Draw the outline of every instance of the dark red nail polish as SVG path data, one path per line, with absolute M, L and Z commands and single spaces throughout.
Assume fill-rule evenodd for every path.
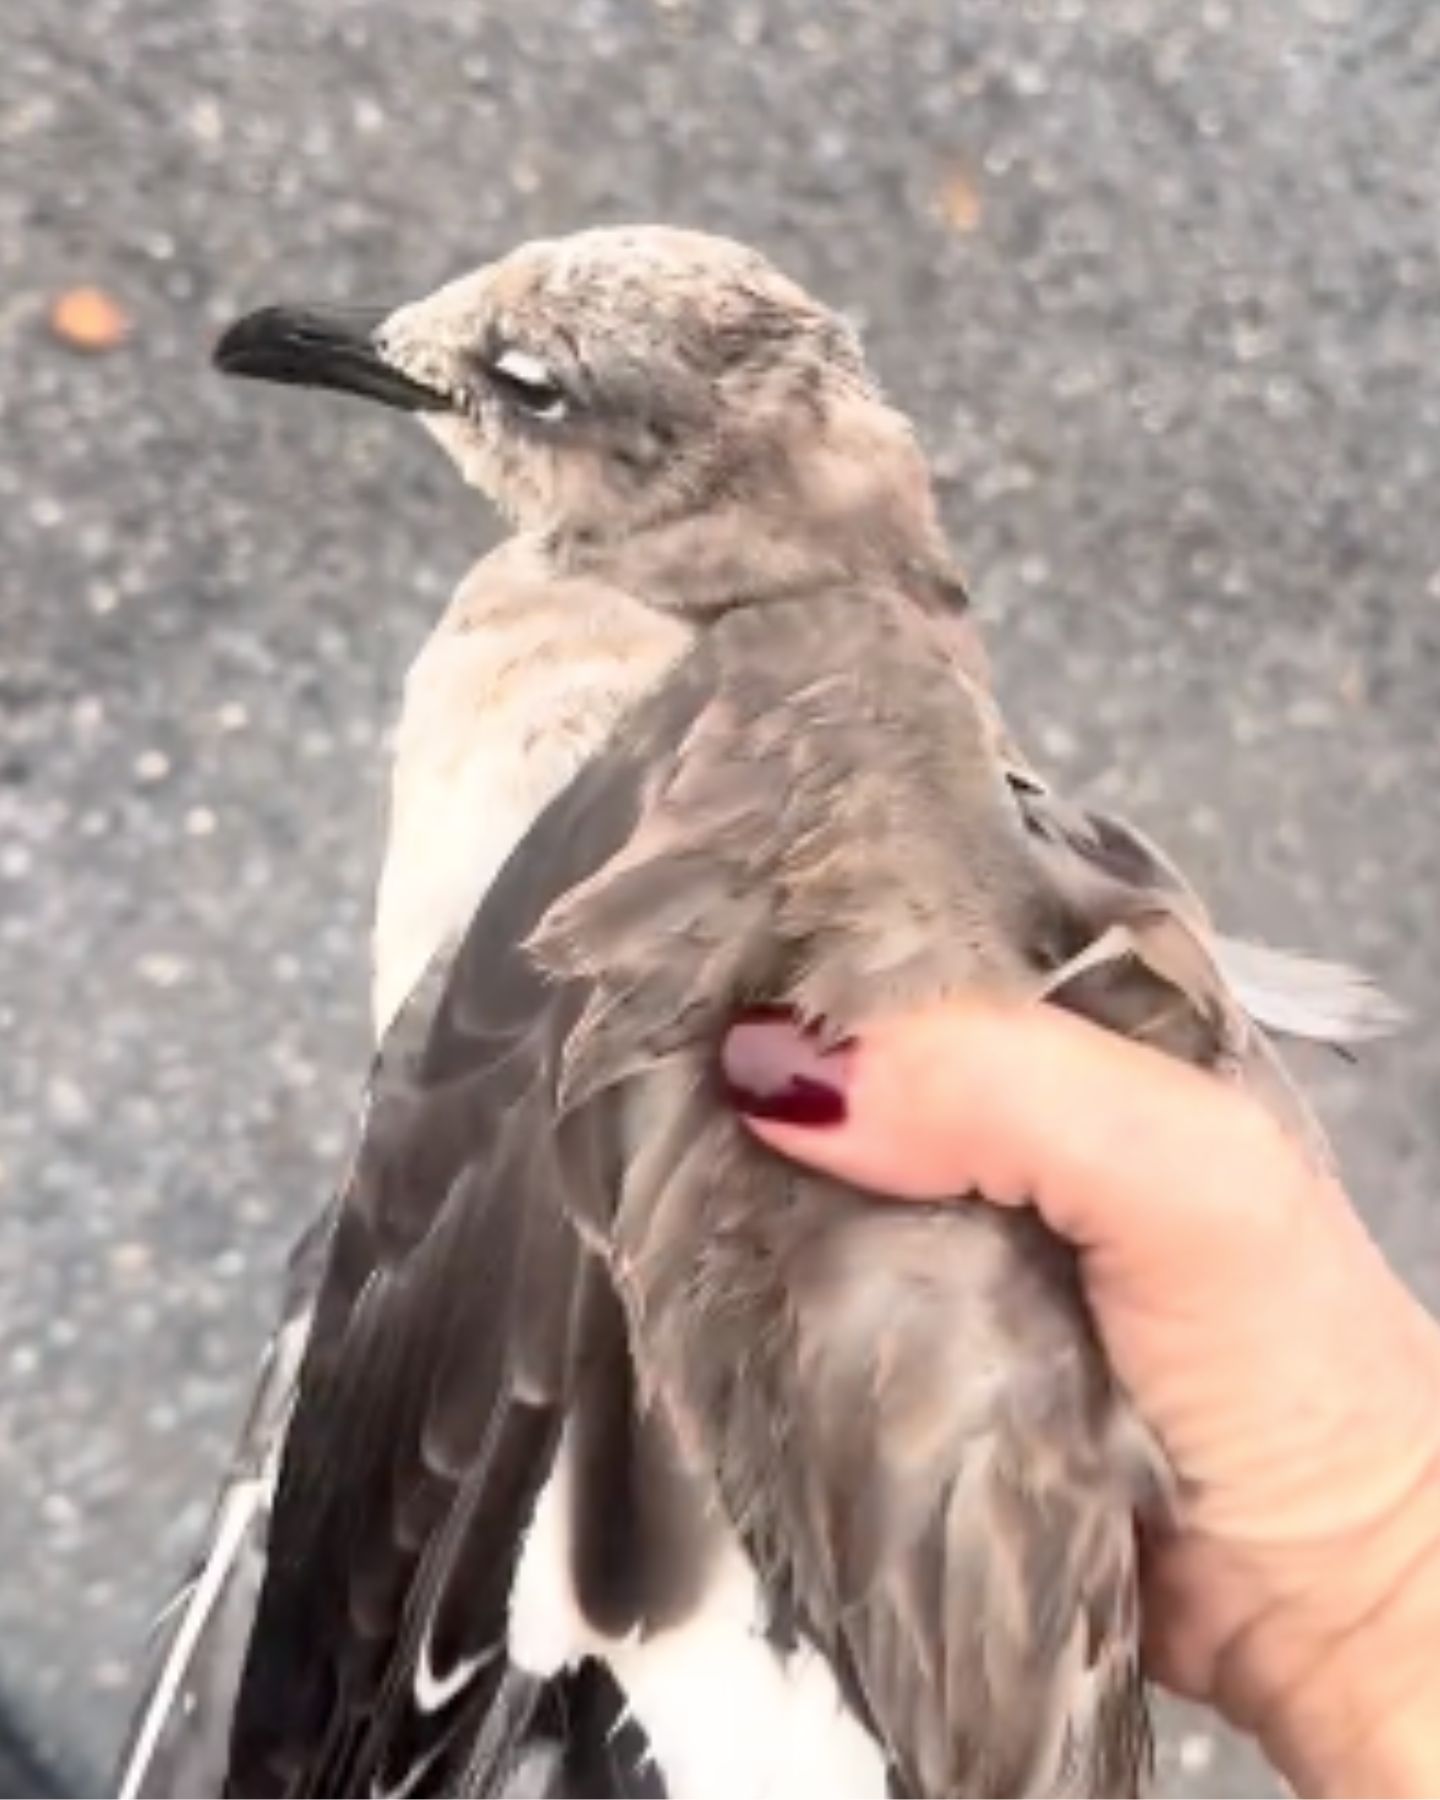
M 827 1049 L 814 1034 L 781 1010 L 759 1009 L 740 1018 L 729 1032 L 722 1049 L 721 1074 L 724 1093 L 734 1107 L 748 1117 L 810 1127 L 836 1126 L 844 1122 L 848 1112 L 844 1090 L 851 1046 L 848 1041 Z

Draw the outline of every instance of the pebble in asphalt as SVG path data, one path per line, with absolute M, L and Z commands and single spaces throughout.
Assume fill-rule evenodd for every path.
M 0 581 L 0 1694 L 70 1784 L 93 1790 L 117 1739 L 145 1625 L 196 1539 L 271 1310 L 283 1248 L 336 1173 L 365 1056 L 364 937 L 380 822 L 380 754 L 405 661 L 490 525 L 416 433 L 356 405 L 221 385 L 205 369 L 209 338 L 236 311 L 270 297 L 402 298 L 527 235 L 624 217 L 665 217 L 751 237 L 863 324 L 875 362 L 922 427 L 995 650 L 1006 703 L 1037 758 L 1075 790 L 1136 815 L 1187 861 L 1228 923 L 1365 962 L 1408 1002 L 1416 1022 L 1405 1041 L 1315 1077 L 1360 1202 L 1412 1281 L 1440 1300 L 1440 813 L 1440 307 L 1440 12 L 1419 0 L 768 0 L 502 0 L 467 8 L 441 0 L 97 0 L 85 13 L 39 0 L 0 23 Z M 1162 1773 L 1170 1791 L 1250 1792 L 1261 1778 L 1250 1754 L 1190 1715 L 1167 1728 Z M 112 297 L 131 324 L 116 348 L 83 355 L 46 328 L 55 296 L 88 285 Z

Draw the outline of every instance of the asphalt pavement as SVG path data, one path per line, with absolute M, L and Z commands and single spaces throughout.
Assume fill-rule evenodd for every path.
M 265 299 L 400 300 L 527 236 L 617 218 L 664 218 L 747 236 L 861 322 L 876 366 L 924 431 L 1016 726 L 1038 761 L 1080 793 L 1134 815 L 1189 865 L 1227 924 L 1368 965 L 1412 1010 L 1403 1040 L 1313 1076 L 1358 1200 L 1410 1280 L 1440 1303 L 1440 100 L 1440 8 L 1415 0 L 515 0 L 93 0 L 27 0 L 0 16 L 0 1602 L 0 1714 L 69 1791 L 96 1791 L 120 1731 L 148 1623 L 195 1544 L 273 1306 L 283 1249 L 337 1174 L 365 1059 L 365 938 L 381 816 L 381 749 L 407 659 L 491 524 L 406 422 L 333 399 L 225 386 L 205 366 L 215 329 Z M 1166 1727 L 1164 1782 L 1174 1792 L 1253 1792 L 1250 1754 L 1190 1715 Z M 97 286 L 130 325 L 108 349 L 118 321 L 92 300 L 51 318 L 57 296 Z

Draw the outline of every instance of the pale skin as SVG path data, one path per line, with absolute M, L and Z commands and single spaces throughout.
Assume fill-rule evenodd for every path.
M 978 1191 L 998 1205 L 1033 1205 L 1081 1254 L 1086 1289 L 1112 1363 L 1181 1477 L 1177 1519 L 1147 1546 L 1147 1662 L 1154 1677 L 1254 1735 L 1287 1780 L 1304 1794 L 1440 1795 L 1440 1329 L 1386 1264 L 1336 1179 L 1316 1169 L 1257 1105 L 1215 1079 L 1048 1007 L 1007 1008 L 968 1002 L 869 1026 L 855 1043 L 825 1058 L 781 1020 L 743 1022 L 732 1034 L 725 1061 L 743 1113 L 757 1067 L 840 1091 L 844 1117 L 801 1125 L 750 1116 L 751 1128 L 778 1150 L 882 1193 L 925 1200 Z

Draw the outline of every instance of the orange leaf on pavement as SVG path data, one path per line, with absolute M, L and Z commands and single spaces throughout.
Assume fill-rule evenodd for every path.
M 77 286 L 57 296 L 50 309 L 49 322 L 53 334 L 69 347 L 86 352 L 107 352 L 120 343 L 129 330 L 130 320 L 119 304 L 99 287 Z

